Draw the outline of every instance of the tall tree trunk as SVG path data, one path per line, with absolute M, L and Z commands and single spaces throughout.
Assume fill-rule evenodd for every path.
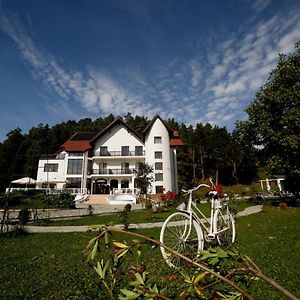
M 196 177 L 195 172 L 196 172 L 195 169 L 195 152 L 193 148 L 190 149 L 190 154 L 192 161 L 192 166 L 193 178 L 194 178 Z
M 205 178 L 204 167 L 204 154 L 201 148 L 200 149 L 200 156 L 201 168 L 201 172 L 202 180 L 204 183 Z
M 218 185 L 218 182 L 219 170 L 217 166 L 216 173 L 215 185 Z

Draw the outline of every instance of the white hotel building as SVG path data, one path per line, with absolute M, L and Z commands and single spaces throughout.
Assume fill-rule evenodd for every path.
M 159 194 L 165 191 L 178 192 L 177 181 L 176 147 L 184 145 L 177 133 L 172 131 L 159 116 L 155 116 L 148 126 L 145 129 L 141 135 L 127 125 L 120 117 L 116 118 L 112 123 L 100 132 L 81 132 L 75 134 L 61 146 L 56 154 L 50 156 L 40 157 L 36 183 L 37 188 L 49 187 L 57 189 L 68 188 L 76 188 L 77 192 L 83 194 L 110 194 L 118 191 L 133 192 L 135 188 L 135 175 L 134 170 L 139 167 L 139 163 L 146 163 L 154 168 L 154 179 L 148 192 L 154 194 Z

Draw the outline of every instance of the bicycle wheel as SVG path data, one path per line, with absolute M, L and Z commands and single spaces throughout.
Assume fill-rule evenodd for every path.
M 195 258 L 198 254 L 199 250 L 202 250 L 204 245 L 203 234 L 202 230 L 199 224 L 194 220 L 192 221 L 190 229 L 190 216 L 188 213 L 180 212 L 176 212 L 168 217 L 164 223 L 161 230 L 160 237 L 160 242 L 169 247 L 173 249 L 179 253 L 184 255 L 190 258 Z M 182 259 L 166 250 L 164 247 L 160 247 L 162 255 L 167 264 L 171 267 L 178 267 L 185 264 Z
M 229 209 L 220 209 L 216 211 L 214 218 L 214 226 L 217 230 L 216 235 L 217 240 L 219 244 L 220 245 L 225 246 L 229 246 L 233 244 L 235 240 L 236 233 L 235 228 L 235 223 L 234 219 L 232 215 L 228 210 Z

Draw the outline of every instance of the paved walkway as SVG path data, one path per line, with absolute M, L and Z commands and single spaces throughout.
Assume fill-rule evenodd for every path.
M 78 204 L 75 209 L 37 209 L 38 219 L 57 219 L 55 220 L 64 219 L 72 219 L 81 217 L 89 215 L 88 209 L 88 205 L 84 204 Z M 97 204 L 93 204 L 93 215 L 108 214 L 122 211 L 124 209 L 124 205 Z M 9 213 L 10 219 L 17 220 L 20 209 L 10 209 Z M 140 210 L 144 208 L 139 204 L 133 204 L 130 210 Z M 0 210 L 0 215 L 1 215 L 3 210 Z
M 51 233 L 49 232 L 56 233 L 78 232 L 84 232 L 94 230 L 96 229 L 90 226 L 54 226 L 50 227 L 34 226 L 25 226 L 25 229 L 30 233 Z M 252 206 L 247 208 L 243 211 L 238 213 L 236 216 L 237 218 L 260 212 L 262 209 L 262 205 L 255 205 L 257 206 Z M 134 224 L 130 224 L 130 228 L 138 229 L 147 228 L 153 228 L 162 227 L 162 226 L 164 222 L 157 222 L 155 223 L 146 223 Z M 124 226 L 119 224 L 117 225 L 112 225 L 112 227 L 116 227 L 121 228 Z

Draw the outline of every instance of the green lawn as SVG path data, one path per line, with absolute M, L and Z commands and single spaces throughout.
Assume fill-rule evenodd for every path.
M 84 217 L 77 219 L 69 220 L 53 221 L 49 221 L 45 222 L 41 221 L 36 225 L 45 226 L 69 226 L 84 225 L 107 224 L 120 224 L 120 213 L 112 213 L 114 214 L 100 215 L 96 215 Z M 156 213 L 151 210 L 130 211 L 128 215 L 129 217 L 129 223 L 134 224 L 142 223 L 163 222 L 168 216 L 177 210 L 174 208 L 167 208 L 167 211 Z M 252 205 L 249 201 L 238 201 L 230 204 L 234 211 L 239 212 Z M 208 203 L 198 204 L 198 208 L 208 217 L 210 213 L 210 204 Z
M 88 241 L 95 234 L 89 233 L 74 233 L 70 234 L 35 234 L 14 238 L 8 238 L 0 237 L 0 280 L 1 284 L 0 299 L 8 300 L 13 299 L 107 299 L 100 287 L 96 274 L 86 262 L 82 252 Z M 298 286 L 300 281 L 300 271 L 299 267 L 300 259 L 300 243 L 299 239 L 300 233 L 299 225 L 300 217 L 300 208 L 294 208 L 282 209 L 271 207 L 262 212 L 238 219 L 237 226 L 237 241 L 236 245 L 239 251 L 249 256 L 265 273 L 270 275 L 294 293 L 300 298 L 300 290 Z M 165 264 L 161 263 L 159 250 L 155 248 L 147 251 L 142 259 L 149 264 L 148 270 L 160 278 L 162 274 L 167 274 L 172 272 Z M 252 289 L 253 294 L 256 299 L 283 299 L 258 281 Z M 140 232 L 158 238 L 159 229 L 148 229 Z

